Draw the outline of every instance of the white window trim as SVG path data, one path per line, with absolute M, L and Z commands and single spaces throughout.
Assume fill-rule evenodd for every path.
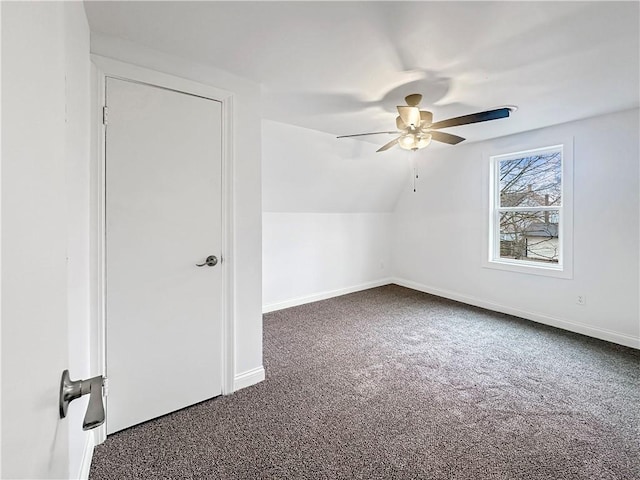
M 485 229 L 482 267 L 505 271 L 569 279 L 573 276 L 573 137 L 559 140 L 535 139 L 535 145 L 519 143 L 516 147 L 505 147 L 484 154 L 485 176 L 488 184 L 485 207 Z M 498 162 L 519 157 L 526 154 L 545 151 L 562 148 L 562 206 L 538 207 L 512 207 L 515 211 L 530 210 L 535 211 L 548 210 L 559 211 L 559 226 L 560 260 L 558 264 L 544 264 L 537 262 L 522 260 L 501 259 L 496 251 L 498 245 L 496 241 L 497 217 L 499 210 L 495 209 L 497 192 L 496 178 Z

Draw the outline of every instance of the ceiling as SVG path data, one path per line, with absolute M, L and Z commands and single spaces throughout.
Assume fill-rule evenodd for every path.
M 639 2 L 206 2 L 103 2 L 85 1 L 90 30 L 130 40 L 158 50 L 217 67 L 262 84 L 263 93 L 262 117 L 338 135 L 394 129 L 395 109 L 409 93 L 423 93 L 422 107 L 433 111 L 435 121 L 506 105 L 516 105 L 520 108 L 509 119 L 453 128 L 446 131 L 477 141 L 638 106 L 640 102 Z M 364 138 L 382 144 L 389 140 L 385 135 Z

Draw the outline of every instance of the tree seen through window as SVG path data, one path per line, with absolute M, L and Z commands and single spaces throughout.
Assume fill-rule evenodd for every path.
M 498 161 L 496 172 L 497 176 L 496 181 L 499 192 L 496 199 L 497 225 L 499 229 L 499 258 L 558 264 L 560 256 L 560 245 L 559 240 L 562 199 L 562 149 L 556 148 L 539 151 L 526 152 L 519 156 Z

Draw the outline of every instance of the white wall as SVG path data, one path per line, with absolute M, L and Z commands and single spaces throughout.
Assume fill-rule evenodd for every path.
M 394 217 L 392 262 L 395 276 L 401 284 L 531 319 L 627 345 L 640 347 L 639 287 L 639 111 L 634 109 L 479 143 L 438 150 L 423 150 L 418 164 L 420 175 L 417 193 L 404 192 L 399 200 Z M 532 144 L 547 145 L 551 138 L 574 136 L 574 238 L 572 279 L 560 279 L 483 268 L 483 243 L 487 218 L 485 195 L 487 179 L 483 156 L 497 149 L 517 151 Z M 576 295 L 586 295 L 586 306 L 576 305 Z
M 392 151 L 375 154 L 376 144 L 348 139 L 336 139 L 333 135 L 264 119 L 262 124 L 263 158 L 263 311 L 270 311 L 386 283 L 390 272 L 390 252 L 391 214 L 401 189 L 410 185 L 410 170 L 406 152 Z M 380 144 L 386 143 L 388 137 L 382 136 Z
M 232 262 L 236 299 L 233 307 L 235 315 L 235 368 L 236 376 L 262 368 L 261 263 L 261 139 L 260 119 L 256 112 L 260 112 L 260 90 L 257 84 L 207 65 L 196 63 L 147 48 L 138 44 L 96 33 L 91 33 L 91 51 L 96 54 L 214 86 L 234 93 L 234 124 L 238 133 L 234 140 L 233 203 L 234 212 L 233 225 L 233 259 L 226 259 Z M 245 135 L 247 131 L 253 132 L 250 136 Z
M 68 418 L 58 419 L 58 400 L 60 376 L 64 368 L 69 368 L 74 379 L 88 374 L 88 164 L 88 114 L 89 34 L 83 4 L 75 2 L 2 3 L 2 242 L 2 478 L 69 478 L 79 474 L 88 436 L 81 426 L 87 400 L 77 401 L 70 406 Z
M 263 311 L 271 311 L 387 283 L 390 273 L 391 213 L 278 213 L 264 212 L 263 217 Z

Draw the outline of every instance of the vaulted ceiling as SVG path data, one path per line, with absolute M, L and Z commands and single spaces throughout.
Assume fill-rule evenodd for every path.
M 263 85 L 262 117 L 337 135 L 393 129 L 396 108 L 408 93 L 423 93 L 423 106 L 433 111 L 436 120 L 506 105 L 516 105 L 520 108 L 510 119 L 460 127 L 452 131 L 472 142 L 639 106 L 639 3 L 633 2 L 181 2 L 86 2 L 86 9 L 92 31 L 119 37 L 165 52 L 212 65 Z M 372 141 L 385 144 L 385 138 L 368 137 Z

